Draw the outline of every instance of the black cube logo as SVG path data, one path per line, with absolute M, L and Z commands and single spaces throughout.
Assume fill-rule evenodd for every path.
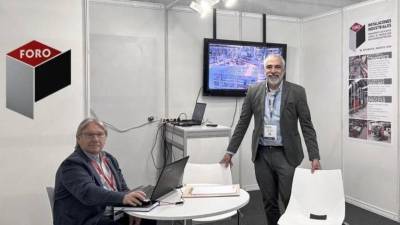
M 362 25 L 358 23 L 354 23 L 350 28 L 349 35 L 349 48 L 354 51 L 362 44 L 365 42 L 365 25 Z
M 11 110 L 33 119 L 34 117 L 34 103 L 71 84 L 71 49 L 63 53 L 60 51 L 34 40 L 8 53 L 6 57 L 6 107 Z

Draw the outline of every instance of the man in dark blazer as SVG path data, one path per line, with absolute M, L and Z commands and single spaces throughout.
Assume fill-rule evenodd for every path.
M 82 121 L 79 126 L 76 135 L 76 144 L 75 151 L 66 159 L 62 163 L 57 171 L 55 185 L 54 225 L 117 225 L 128 224 L 129 220 L 128 215 L 116 222 L 111 208 L 112 205 L 122 204 L 135 206 L 141 205 L 141 201 L 145 199 L 145 194 L 141 191 L 136 191 L 130 192 L 127 186 L 117 161 L 112 155 L 103 150 L 107 135 L 107 130 L 103 123 L 96 119 L 89 118 Z M 156 221 L 142 221 L 142 224 L 156 224 Z M 135 219 L 135 224 L 139 224 L 141 220 Z
M 266 77 L 266 81 L 254 85 L 249 88 L 242 106 L 242 111 L 239 120 L 229 144 L 226 153 L 221 161 L 227 166 L 232 163 L 231 159 L 238 149 L 246 132 L 252 117 L 254 114 L 254 128 L 252 138 L 252 160 L 254 163 L 257 182 L 262 193 L 265 213 L 268 221 L 268 225 L 276 225 L 281 213 L 278 204 L 278 195 L 280 195 L 286 208 L 289 201 L 293 177 L 295 168 L 302 162 L 304 156 L 298 129 L 298 121 L 299 121 L 307 148 L 312 172 L 317 169 L 320 169 L 318 144 L 316 138 L 316 133 L 313 127 L 304 88 L 298 85 L 283 80 L 285 73 L 285 60 L 279 55 L 269 55 L 264 61 Z

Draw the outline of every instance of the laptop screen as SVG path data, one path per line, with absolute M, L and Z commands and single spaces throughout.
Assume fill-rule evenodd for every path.
M 161 173 L 155 186 L 150 199 L 154 201 L 178 187 L 182 185 L 182 181 L 183 177 L 184 169 L 188 160 L 189 156 L 188 156 L 169 164 L 165 166 Z
M 193 121 L 197 121 L 201 122 L 203 120 L 204 112 L 205 114 L 206 103 L 202 103 L 196 102 L 196 103 L 193 114 L 192 115 L 192 119 Z

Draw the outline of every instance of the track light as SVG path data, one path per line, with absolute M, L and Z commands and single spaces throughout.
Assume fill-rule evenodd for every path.
M 206 16 L 210 11 L 211 13 L 211 9 L 213 9 L 208 5 L 196 2 L 197 1 L 192 1 L 190 5 L 190 9 L 191 8 L 199 13 L 202 18 Z
M 210 13 L 211 12 L 213 7 L 221 1 L 219 0 L 193 0 L 190 5 L 190 9 L 191 8 L 196 11 L 203 17 Z M 237 3 L 238 0 L 223 0 L 224 4 L 226 8 L 232 7 L 233 5 Z
M 230 8 L 231 7 L 237 3 L 237 0 L 224 0 L 225 7 Z

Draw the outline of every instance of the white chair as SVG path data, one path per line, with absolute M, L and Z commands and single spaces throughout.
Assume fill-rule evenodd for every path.
M 230 167 L 226 167 L 221 164 L 217 163 L 211 164 L 200 164 L 188 163 L 185 168 L 182 183 L 185 184 L 209 184 L 228 185 L 232 184 L 232 177 Z M 230 212 L 215 216 L 207 217 L 203 218 L 193 219 L 193 224 L 197 224 L 211 222 L 229 218 L 237 214 L 236 210 Z M 239 217 L 240 213 L 238 216 L 238 225 L 239 223 Z
M 279 225 L 340 225 L 344 222 L 345 212 L 345 202 L 342 177 L 340 170 L 317 170 L 313 175 L 309 169 L 296 168 L 294 176 L 291 195 L 288 206 L 285 212 L 281 217 L 278 222 Z
M 48 196 L 51 208 L 52 213 L 52 217 L 54 217 L 53 213 L 54 203 L 55 199 L 54 201 L 54 187 L 46 187 L 46 189 Z

